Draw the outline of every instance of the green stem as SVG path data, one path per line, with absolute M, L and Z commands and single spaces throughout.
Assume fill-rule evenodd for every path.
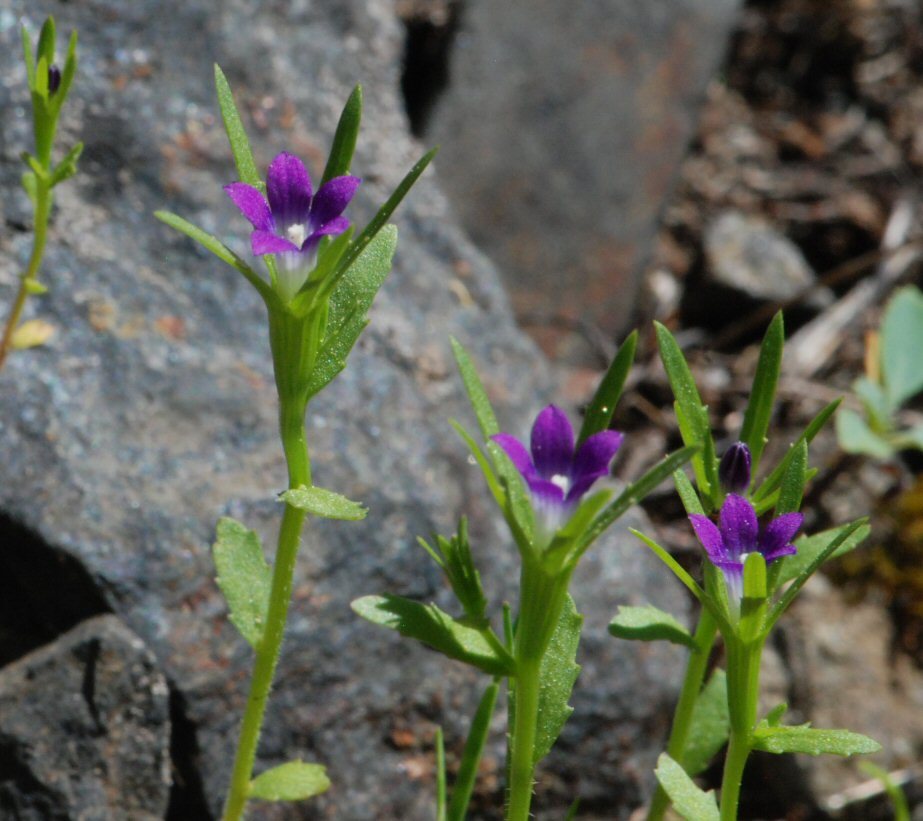
M 279 657 L 291 597 L 293 578 L 305 512 L 286 504 L 280 529 L 264 636 L 256 652 L 250 690 L 243 718 L 234 765 L 223 817 L 224 821 L 235 821 L 242 818 L 249 791 L 261 728 Z M 304 401 L 280 401 L 280 432 L 289 472 L 289 487 L 311 486 L 311 473 L 304 426 Z
M 51 190 L 47 183 L 36 177 L 33 247 L 27 267 L 20 278 L 19 288 L 0 340 L 0 369 L 2 369 L 11 347 L 13 335 L 19 323 L 29 292 L 28 288 L 30 283 L 37 282 L 37 276 L 46 244 L 48 220 L 50 215 L 52 198 Z
M 751 749 L 758 707 L 760 665 L 765 636 L 761 636 L 756 641 L 744 642 L 737 637 L 726 640 L 728 675 L 728 699 L 731 728 L 730 738 L 722 780 L 720 815 L 721 821 L 736 821 L 743 773 Z
M 525 560 L 522 567 L 520 590 L 520 608 L 515 640 L 516 670 L 513 692 L 515 713 L 510 742 L 509 795 L 506 817 L 507 821 L 528 821 L 533 788 L 534 759 L 540 685 L 541 664 L 565 603 L 570 574 L 547 575 L 538 563 Z
M 666 751 L 671 758 L 682 764 L 695 707 L 702 688 L 710 656 L 716 637 L 716 623 L 708 610 L 703 609 L 694 636 L 696 647 L 690 654 L 680 695 L 674 714 L 672 726 Z M 670 803 L 669 797 L 661 785 L 657 786 L 647 817 L 648 821 L 661 821 Z

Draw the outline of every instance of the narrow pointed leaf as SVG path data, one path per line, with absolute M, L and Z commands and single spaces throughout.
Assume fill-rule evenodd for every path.
M 783 557 L 770 564 L 770 588 L 773 589 L 794 579 L 803 573 L 830 544 L 856 523 L 849 523 L 823 532 L 798 538 L 794 543 L 798 552 L 794 555 Z M 832 559 L 844 555 L 859 546 L 870 535 L 870 525 L 863 520 L 827 559 Z
M 444 738 L 442 728 L 438 727 L 436 731 L 435 745 L 436 749 L 436 821 L 447 821 L 446 792 L 446 768 L 444 742 Z
M 643 498 L 689 460 L 698 450 L 698 446 L 687 446 L 667 456 L 635 482 L 631 484 L 611 503 L 603 511 L 593 523 L 579 543 L 578 555 L 585 551 L 587 547 L 632 506 L 639 503 Z
M 830 754 L 844 756 L 875 753 L 881 750 L 881 744 L 864 735 L 845 730 L 814 729 L 808 724 L 792 726 L 782 726 L 770 727 L 763 721 L 755 730 L 753 749 L 771 753 L 799 753 L 813 755 Z
M 52 172 L 50 177 L 49 184 L 52 187 L 74 175 L 77 170 L 77 162 L 83 150 L 84 146 L 83 142 L 78 142 L 65 156 Z
M 593 434 L 607 430 L 634 360 L 638 335 L 637 331 L 633 331 L 623 343 L 609 367 L 588 407 L 577 441 L 577 447 Z
M 37 178 L 34 172 L 30 170 L 23 173 L 21 179 L 21 183 L 29 198 L 34 207 L 37 201 Z
M 694 776 L 704 771 L 727 741 L 730 731 L 730 721 L 727 694 L 727 680 L 725 671 L 719 668 L 714 672 L 696 700 L 686 744 L 682 757 L 683 767 L 690 776 Z
M 855 533 L 862 527 L 868 524 L 868 519 L 862 518 L 840 529 L 836 536 L 805 566 L 770 612 L 767 624 L 768 629 L 775 624 L 791 603 L 809 577 L 849 539 Z
M 360 616 L 371 622 L 397 631 L 407 637 L 416 639 L 451 658 L 462 661 L 492 675 L 508 676 L 513 674 L 514 662 L 509 654 L 498 655 L 498 649 L 488 643 L 480 632 L 459 622 L 433 604 L 427 605 L 397 596 L 386 595 L 362 597 L 352 602 L 351 607 Z
M 686 445 L 699 445 L 700 451 L 691 458 L 700 491 L 714 501 L 719 491 L 717 461 L 714 454 L 714 444 L 709 423 L 707 407 L 703 404 L 687 362 L 673 336 L 665 326 L 655 322 L 656 333 L 661 358 L 676 400 L 675 406 L 681 434 Z
M 347 251 L 343 259 L 331 277 L 332 284 L 336 284 L 351 264 L 365 249 L 368 244 L 385 225 L 393 213 L 436 154 L 437 149 L 432 149 L 419 160 L 407 174 L 389 198 Z
M 191 239 L 197 242 L 221 260 L 241 273 L 266 300 L 273 297 L 271 289 L 240 257 L 215 237 L 175 214 L 161 210 L 154 213 L 155 217 L 169 226 L 183 233 Z
M 482 472 L 489 488 L 498 506 L 502 511 L 506 506 L 506 494 L 499 481 L 490 462 L 474 439 L 456 420 L 452 419 L 449 423 L 467 445 L 472 456 Z
M 217 524 L 217 539 L 213 547 L 213 557 L 218 573 L 217 582 L 228 604 L 231 621 L 250 645 L 256 648 L 262 640 L 268 611 L 271 582 L 271 570 L 265 559 L 257 534 L 231 518 L 222 518 Z
M 503 512 L 520 549 L 531 548 L 533 541 L 535 525 L 531 499 L 522 476 L 503 449 L 491 440 L 487 445 L 487 450 L 491 457 L 500 484 L 504 492 L 504 501 Z
M 330 782 L 322 765 L 297 761 L 292 761 L 278 766 L 262 773 L 250 782 L 248 798 L 270 801 L 297 801 L 304 800 L 325 792 L 330 786 Z
M 321 181 L 321 185 L 335 177 L 344 175 L 349 173 L 359 131 L 362 109 L 362 86 L 356 85 L 349 97 L 340 116 L 329 156 Z
M 53 99 L 54 111 L 54 116 L 56 117 L 68 95 L 77 69 L 77 55 L 76 51 L 78 40 L 77 30 L 73 30 L 70 36 L 67 55 L 64 63 L 64 67 L 62 72 L 60 85 Z
M 775 509 L 777 515 L 799 511 L 807 478 L 808 445 L 803 439 L 794 444 L 793 455 L 783 476 L 778 499 Z
M 537 721 L 533 763 L 537 764 L 549 753 L 574 709 L 568 704 L 573 688 L 581 668 L 575 661 L 583 621 L 583 617 L 577 612 L 573 599 L 568 595 L 556 628 L 541 663 Z
M 841 400 L 837 399 L 825 406 L 812 420 L 801 436 L 791 446 L 785 456 L 760 485 L 754 493 L 751 499 L 755 506 L 759 502 L 763 501 L 772 494 L 780 487 L 782 479 L 791 461 L 795 455 L 797 446 L 803 441 L 809 444 L 834 413 L 840 404 Z
M 475 785 L 480 762 L 490 729 L 490 725 L 500 688 L 499 682 L 494 681 L 486 689 L 479 703 L 470 727 L 447 813 L 447 821 L 465 821 L 468 813 L 468 807 Z
M 38 59 L 44 58 L 48 67 L 54 63 L 55 42 L 56 36 L 55 25 L 53 17 L 49 16 L 45 21 L 40 32 L 37 48 L 37 55 Z
M 778 311 L 771 322 L 764 336 L 741 432 L 740 439 L 750 447 L 752 461 L 752 475 L 756 474 L 765 444 L 776 392 L 784 347 L 784 326 L 782 313 Z
M 494 435 L 501 432 L 493 409 L 476 368 L 468 353 L 457 339 L 450 337 L 453 352 L 469 401 L 476 416 L 484 441 L 488 440 Z
M 262 192 L 266 192 L 266 187 L 257 170 L 249 140 L 245 131 L 228 82 L 221 68 L 215 63 L 214 71 L 216 90 L 219 106 L 240 181 L 252 185 Z
M 675 617 L 651 605 L 635 606 L 620 605 L 616 615 L 608 626 L 609 633 L 615 637 L 630 640 L 652 641 L 663 640 L 695 649 L 696 644 L 692 635 Z
M 674 471 L 673 475 L 674 483 L 686 511 L 687 515 L 705 515 L 705 511 L 703 507 L 700 499 L 692 483 L 682 469 Z
M 674 810 L 687 821 L 720 821 L 720 817 L 717 802 L 713 791 L 705 792 L 697 786 L 683 768 L 668 755 L 664 753 L 659 756 L 655 775 L 672 802 Z
M 365 518 L 368 511 L 361 503 L 355 502 L 335 492 L 314 486 L 310 487 L 302 486 L 287 490 L 280 495 L 280 499 L 289 505 L 304 511 L 316 517 L 340 520 L 357 521 Z
M 361 255 L 356 258 L 331 296 L 326 335 L 308 384 L 308 396 L 314 396 L 342 371 L 350 353 L 368 321 L 368 313 L 380 288 L 389 274 L 397 243 L 397 228 L 389 225 L 378 234 Z
M 26 28 L 23 24 L 21 27 L 21 36 L 24 62 L 26 67 L 28 88 L 34 91 L 35 83 L 35 58 L 32 45 L 31 38 Z

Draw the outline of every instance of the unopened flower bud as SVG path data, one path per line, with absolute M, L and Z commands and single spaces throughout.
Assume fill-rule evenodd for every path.
M 57 65 L 53 64 L 48 68 L 48 91 L 50 95 L 54 95 L 60 86 L 61 82 L 61 72 Z
M 721 460 L 719 467 L 719 478 L 722 488 L 728 493 L 745 493 L 749 486 L 751 475 L 751 453 L 749 447 L 741 442 L 737 442 L 726 451 Z

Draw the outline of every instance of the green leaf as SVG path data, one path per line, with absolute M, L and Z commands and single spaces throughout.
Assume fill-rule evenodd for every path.
M 221 68 L 215 63 L 214 71 L 216 90 L 220 110 L 240 180 L 255 187 L 265 193 L 266 187 L 257 170 L 249 141 L 244 128 L 228 82 Z
M 486 689 L 479 703 L 470 727 L 448 809 L 446 821 L 465 821 L 468 811 L 468 806 L 474 789 L 480 762 L 490 729 L 490 725 L 500 688 L 499 682 L 494 681 Z
M 719 668 L 714 671 L 708 682 L 699 694 L 694 707 L 686 744 L 682 757 L 684 769 L 691 777 L 704 771 L 728 739 L 730 731 L 730 721 L 727 694 L 727 680 L 725 671 Z
M 557 624 L 541 663 L 538 708 L 533 764 L 537 764 L 548 754 L 574 709 L 568 704 L 573 687 L 581 668 L 575 661 L 583 621 L 583 617 L 577 612 L 573 599 L 568 595 Z
M 573 547 L 588 529 L 598 513 L 605 505 L 611 497 L 613 491 L 603 490 L 595 493 L 584 499 L 562 528 L 555 535 L 551 543 L 545 550 L 542 558 L 542 562 L 546 572 L 550 575 L 556 575 L 569 560 L 573 558 L 570 554 Z
M 22 280 L 22 287 L 29 295 L 42 295 L 48 292 L 48 288 L 37 280 L 33 278 L 26 278 Z
M 825 406 L 812 420 L 803 433 L 791 446 L 785 456 L 760 485 L 752 496 L 751 501 L 757 506 L 771 495 L 780 487 L 782 479 L 791 461 L 794 457 L 799 443 L 804 441 L 809 444 L 834 413 L 842 400 L 838 399 Z
M 807 563 L 773 608 L 769 615 L 766 628 L 767 632 L 778 620 L 788 607 L 807 580 L 813 573 L 860 529 L 868 524 L 867 518 L 861 518 L 837 530 L 837 535 Z
M 298 801 L 310 798 L 326 791 L 330 786 L 330 782 L 322 765 L 303 762 L 299 760 L 285 763 L 264 772 L 251 781 L 248 793 L 249 798 L 270 801 Z
M 578 558 L 589 546 L 599 536 L 632 506 L 638 503 L 649 493 L 689 460 L 698 450 L 697 446 L 687 446 L 667 456 L 635 482 L 631 484 L 610 504 L 603 511 L 593 523 L 579 543 L 574 558 Z
M 687 515 L 705 515 L 705 511 L 703 507 L 700 499 L 694 487 L 689 479 L 683 471 L 679 469 L 672 474 L 676 488 L 686 511 Z
M 770 586 L 773 590 L 779 585 L 789 582 L 802 574 L 831 543 L 853 527 L 855 522 L 834 528 L 809 536 L 802 536 L 794 542 L 798 553 L 774 561 L 770 566 Z M 861 522 L 827 559 L 837 558 L 853 550 L 870 535 L 870 525 Z
M 881 347 L 883 380 L 891 407 L 895 408 L 923 389 L 923 358 L 919 355 L 923 347 L 923 295 L 916 287 L 909 286 L 899 289 L 889 302 L 884 315 L 881 330 Z
M 345 368 L 349 354 L 368 322 L 368 314 L 377 293 L 390 271 L 397 243 L 397 229 L 393 226 L 386 226 L 367 246 L 362 254 L 355 258 L 331 296 L 326 334 L 308 383 L 308 397 L 314 396 Z
M 49 181 L 49 186 L 52 187 L 74 175 L 77 170 L 77 162 L 83 150 L 84 146 L 83 142 L 78 142 L 65 156 L 52 172 Z
M 692 635 L 675 617 L 651 605 L 635 606 L 620 605 L 617 614 L 608 626 L 609 633 L 615 637 L 630 640 L 652 641 L 663 640 L 695 649 L 696 644 Z
M 844 408 L 838 414 L 835 421 L 835 425 L 838 441 L 841 447 L 845 452 L 863 454 L 879 459 L 887 459 L 894 455 L 895 449 L 887 440 L 872 430 L 864 419 L 851 410 Z
M 577 447 L 594 434 L 608 429 L 634 359 L 638 336 L 637 331 L 633 331 L 619 349 L 589 404 L 577 441 Z
M 349 97 L 340 116 L 328 159 L 320 185 L 324 184 L 334 177 L 348 174 L 355 149 L 360 125 L 363 101 L 362 96 L 362 89 L 360 85 L 356 85 Z
M 56 31 L 53 17 L 49 16 L 45 21 L 40 32 L 37 49 L 37 59 L 44 58 L 47 66 L 54 64 Z
M 21 183 L 34 207 L 37 201 L 37 178 L 34 172 L 30 170 L 23 173 L 21 179 Z
M 348 250 L 330 278 L 331 287 L 335 286 L 346 271 L 371 241 L 385 225 L 393 213 L 436 154 L 437 149 L 432 149 L 419 160 L 407 174 L 395 190 Z
M 720 821 L 720 817 L 717 802 L 713 791 L 705 792 L 697 786 L 683 768 L 668 755 L 664 753 L 659 756 L 655 775 L 672 802 L 674 810 L 687 821 Z
M 280 499 L 291 506 L 304 511 L 316 517 L 340 520 L 357 521 L 365 518 L 368 510 L 360 503 L 352 501 L 337 493 L 315 486 L 308 487 L 303 485 L 297 488 L 289 489 L 280 494 Z
M 864 761 L 859 763 L 859 768 L 868 775 L 880 782 L 892 803 L 894 811 L 894 821 L 911 821 L 911 814 L 905 793 L 886 770 L 869 761 Z
M 860 399 L 871 426 L 877 432 L 885 432 L 892 427 L 891 415 L 894 409 L 890 406 L 888 398 L 883 387 L 879 384 L 865 377 L 861 377 L 853 382 L 853 390 Z
M 779 497 L 775 509 L 776 515 L 799 511 L 807 478 L 808 445 L 804 440 L 800 440 L 795 446 L 793 457 L 786 470 L 782 480 Z
M 766 441 L 780 370 L 784 345 L 784 328 L 783 317 L 780 310 L 773 318 L 763 339 L 740 437 L 749 447 L 752 455 L 752 476 L 756 473 Z
M 449 423 L 469 448 L 469 451 L 484 475 L 487 484 L 498 506 L 502 511 L 506 506 L 506 493 L 502 488 L 491 464 L 473 437 L 454 419 L 450 419 Z
M 492 675 L 505 676 L 513 675 L 515 664 L 513 659 L 506 651 L 500 656 L 500 649 L 488 643 L 480 631 L 460 623 L 434 604 L 426 605 L 398 596 L 386 595 L 382 596 L 366 596 L 352 601 L 351 608 L 360 616 L 373 623 L 396 630 L 404 636 L 418 640 L 449 657 L 467 663 Z
M 661 358 L 676 400 L 675 409 L 685 445 L 699 445 L 700 451 L 691 460 L 700 491 L 705 496 L 717 502 L 716 494 L 720 492 L 714 445 L 708 418 L 708 409 L 703 404 L 687 362 L 673 336 L 664 325 L 654 322 Z
M 771 726 L 765 721 L 759 724 L 754 732 L 753 749 L 776 754 L 789 753 L 800 753 L 812 755 L 830 754 L 844 756 L 875 753 L 881 750 L 881 744 L 864 735 L 845 730 L 835 730 L 813 729 L 809 723 L 795 726 Z
M 23 52 L 23 57 L 26 68 L 28 86 L 30 90 L 34 90 L 35 84 L 35 57 L 33 51 L 31 38 L 24 24 L 21 27 L 21 36 Z
M 271 570 L 265 559 L 258 535 L 235 520 L 226 517 L 219 520 L 217 527 L 217 539 L 213 547 L 213 557 L 218 573 L 217 582 L 228 603 L 231 621 L 250 645 L 256 649 L 262 640 L 268 611 L 271 585 Z
M 175 214 L 162 210 L 154 212 L 155 217 L 166 224 L 197 242 L 221 260 L 241 273 L 261 295 L 266 300 L 275 298 L 271 289 L 261 277 L 255 272 L 236 254 L 215 237 Z
M 526 487 L 523 477 L 502 448 L 491 440 L 487 445 L 487 450 L 490 455 L 495 468 L 499 483 L 503 490 L 503 513 L 520 550 L 531 549 L 534 536 L 534 513 L 532 508 L 531 497 Z
M 467 352 L 457 339 L 450 337 L 453 352 L 468 398 L 477 418 L 483 439 L 486 441 L 501 431 L 495 414 L 477 370 Z

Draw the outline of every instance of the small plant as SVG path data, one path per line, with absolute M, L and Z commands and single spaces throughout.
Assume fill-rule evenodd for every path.
M 504 605 L 499 633 L 493 628 L 479 574 L 474 565 L 464 518 L 454 536 L 420 543 L 444 573 L 461 610 L 456 617 L 435 606 L 391 595 L 362 597 L 353 603 L 354 610 L 366 619 L 420 641 L 443 654 L 477 668 L 491 678 L 471 726 L 460 769 L 450 802 L 446 796 L 444 771 L 440 773 L 437 818 L 455 821 L 464 819 L 500 683 L 508 681 L 508 797 L 505 817 L 510 821 L 526 821 L 530 816 L 535 768 L 552 748 L 573 708 L 567 704 L 580 668 L 575 661 L 583 619 L 568 591 L 575 567 L 591 544 L 627 510 L 689 459 L 698 446 L 688 446 L 669 456 L 612 499 L 611 489 L 592 490 L 597 481 L 605 477 L 623 437 L 608 427 L 634 356 L 636 335 L 632 334 L 617 354 L 599 388 L 576 437 L 567 416 L 556 406 L 547 406 L 535 419 L 528 447 L 512 435 L 502 432 L 475 367 L 459 342 L 452 341 L 457 363 L 479 426 L 480 437 L 451 422 L 483 472 L 487 486 L 507 524 L 521 562 L 518 605 L 514 613 Z
M 863 416 L 845 408 L 837 415 L 836 428 L 840 446 L 847 452 L 864 454 L 881 459 L 890 458 L 900 451 L 910 449 L 923 450 L 923 422 L 918 421 L 908 426 L 902 425 L 901 412 L 906 403 L 923 390 L 923 293 L 913 285 L 898 290 L 886 306 L 880 332 L 869 332 L 866 342 L 865 375 L 853 382 L 853 389 L 862 404 Z
M 267 563 L 257 534 L 229 517 L 218 522 L 214 556 L 220 587 L 228 603 L 231 620 L 255 652 L 254 667 L 223 816 L 226 821 L 240 819 L 249 800 L 290 801 L 305 799 L 325 791 L 330 784 L 322 765 L 294 760 L 253 776 L 257 746 L 281 648 L 291 597 L 293 575 L 306 516 L 355 521 L 367 515 L 364 506 L 313 483 L 305 425 L 307 405 L 345 366 L 348 355 L 368 321 L 367 315 L 377 292 L 389 273 L 398 231 L 386 222 L 435 154 L 426 154 L 413 168 L 367 226 L 357 236 L 343 213 L 361 183 L 349 173 L 361 118 L 362 94 L 357 86 L 343 109 L 327 164 L 316 193 L 302 160 L 289 153 L 279 154 L 269 166 L 266 183 L 261 179 L 228 83 L 220 68 L 214 67 L 218 100 L 240 180 L 225 186 L 225 192 L 252 226 L 251 251 L 264 261 L 268 280 L 218 239 L 176 215 L 162 210 L 155 216 L 185 234 L 242 274 L 260 295 L 267 309 L 269 334 L 279 405 L 280 438 L 288 469 L 288 488 L 279 498 L 284 507 L 273 566 Z
M 72 31 L 62 70 L 56 59 L 56 36 L 54 20 L 49 16 L 43 25 L 34 52 L 32 41 L 26 28 L 22 27 L 22 44 L 33 115 L 34 153 L 23 152 L 22 157 L 28 168 L 22 176 L 22 184 L 33 206 L 33 245 L 27 266 L 20 276 L 20 283 L 0 339 L 0 368 L 2 368 L 10 351 L 44 344 L 53 333 L 53 326 L 41 320 L 21 321 L 28 296 L 46 293 L 47 287 L 38 280 L 46 243 L 48 227 L 53 201 L 53 188 L 76 173 L 78 160 L 84 145 L 78 141 L 55 166 L 52 157 L 59 116 L 72 84 L 77 68 L 77 33 Z
M 831 403 L 818 414 L 780 462 L 761 482 L 755 481 L 768 433 L 785 339 L 781 314 L 774 318 L 764 339 L 739 440 L 718 460 L 708 416 L 683 354 L 667 329 L 657 325 L 660 354 L 676 399 L 674 407 L 684 442 L 699 447 L 693 457 L 694 483 L 679 469 L 673 478 L 694 530 L 705 551 L 704 585 L 697 583 L 664 548 L 644 534 L 636 533 L 694 596 L 703 608 L 696 629 L 690 633 L 671 615 L 652 607 L 622 607 L 610 626 L 610 633 L 629 640 L 668 640 L 689 648 L 690 656 L 666 752 L 659 759 L 656 774 L 660 785 L 648 813 L 649 821 L 662 819 L 669 805 L 688 821 L 735 821 L 743 773 L 750 751 L 847 755 L 876 752 L 881 747 L 869 737 L 843 730 L 814 729 L 808 724 L 793 726 L 781 723 L 788 706 L 782 703 L 761 718 L 758 714 L 760 661 L 767 638 L 807 580 L 828 559 L 852 549 L 869 533 L 865 519 L 792 542 L 804 522 L 800 511 L 805 485 L 815 472 L 808 468 L 808 444 L 836 409 L 838 402 Z M 691 778 L 704 770 L 727 742 L 719 805 L 713 793 L 702 791 Z M 717 669 L 705 683 L 709 659 L 718 632 L 724 641 L 726 670 Z M 772 511 L 770 520 L 760 523 Z

